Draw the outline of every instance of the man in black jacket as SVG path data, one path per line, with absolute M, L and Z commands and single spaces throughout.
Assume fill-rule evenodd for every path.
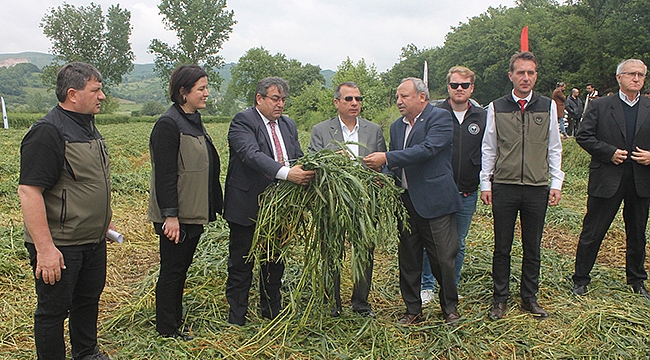
M 576 140 L 591 156 L 588 190 L 587 211 L 584 219 L 576 254 L 573 294 L 584 295 L 591 279 L 589 274 L 594 264 L 602 241 L 619 209 L 620 205 L 624 200 L 623 216 L 626 232 L 626 274 L 627 282 L 635 292 L 650 300 L 650 296 L 644 285 L 647 275 L 644 265 L 646 254 L 646 230 L 650 200 L 650 100 L 640 94 L 647 72 L 647 66 L 640 60 L 630 59 L 618 64 L 616 76 L 620 89 L 617 94 L 593 100 L 588 107 L 579 131 L 576 136 Z
M 568 114 L 568 123 L 567 134 L 570 136 L 574 136 L 577 132 L 578 126 L 583 114 L 583 103 L 579 96 L 579 89 L 573 88 L 570 95 L 567 99 L 565 104 L 565 108 Z

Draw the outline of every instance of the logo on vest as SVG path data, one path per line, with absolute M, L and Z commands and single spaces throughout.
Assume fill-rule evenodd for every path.
M 473 123 L 468 126 L 468 131 L 471 135 L 475 135 L 479 134 L 480 130 L 480 126 L 478 124 L 474 123 Z
M 544 124 L 543 123 L 543 118 L 540 116 L 535 116 L 534 119 L 535 124 L 540 125 Z

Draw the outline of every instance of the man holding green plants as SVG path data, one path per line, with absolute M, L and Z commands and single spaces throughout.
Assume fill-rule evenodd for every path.
M 100 352 L 97 345 L 98 301 L 105 285 L 106 273 L 106 232 L 115 227 L 111 220 L 110 193 L 110 160 L 104 140 L 94 125 L 94 115 L 100 112 L 100 104 L 105 98 L 102 88 L 102 77 L 96 68 L 88 64 L 73 62 L 62 67 L 57 76 L 56 95 L 60 103 L 29 129 L 21 144 L 21 166 L 18 190 L 25 224 L 25 243 L 33 270 L 38 301 L 34 319 L 34 336 L 38 359 L 65 360 L 64 322 L 67 317 L 73 360 L 110 359 Z
M 364 156 L 377 151 L 386 152 L 386 143 L 380 126 L 367 120 L 358 117 L 361 111 L 363 98 L 357 85 L 353 82 L 344 82 L 335 88 L 334 97 L 334 104 L 337 109 L 338 116 L 317 124 L 312 128 L 309 152 L 316 152 L 326 148 L 331 148 L 335 150 L 340 147 L 333 142 L 353 142 L 346 145 L 348 154 L 355 157 Z M 372 276 L 373 264 L 372 259 L 373 255 L 371 250 L 370 257 L 370 264 L 365 270 L 365 277 L 354 284 L 351 302 L 353 311 L 363 316 L 375 317 L 368 300 Z M 339 316 L 342 306 L 340 291 L 340 274 L 336 273 L 333 281 L 335 306 L 331 311 L 332 316 Z
M 400 273 L 400 289 L 407 310 L 397 324 L 410 325 L 422 321 L 422 304 L 420 294 L 420 283 L 422 270 L 423 248 L 425 248 L 429 257 L 432 273 L 440 285 L 439 299 L 446 323 L 455 324 L 460 317 L 457 311 L 458 297 L 455 281 L 456 275 L 455 264 L 458 248 L 456 213 L 462 206 L 457 186 L 454 181 L 451 163 L 453 130 L 453 122 L 450 112 L 432 106 L 429 102 L 428 88 L 420 78 L 406 78 L 399 86 L 396 93 L 398 109 L 403 116 L 395 121 L 390 128 L 390 152 L 374 152 L 363 159 L 367 165 L 376 170 L 384 167 L 392 173 L 398 184 L 405 189 L 402 200 L 409 214 L 409 229 L 401 233 L 398 253 Z
M 314 170 L 303 170 L 301 165 L 290 166 L 297 159 L 303 155 L 298 139 L 298 134 L 295 122 L 282 114 L 290 87 L 284 79 L 277 77 L 268 77 L 259 82 L 256 90 L 255 105 L 235 115 L 230 125 L 228 136 L 230 155 L 225 187 L 224 206 L 224 217 L 228 222 L 230 230 L 228 273 L 226 288 L 226 297 L 230 306 L 228 322 L 237 325 L 245 325 L 248 306 L 248 297 L 252 279 L 253 262 L 247 259 L 252 243 L 259 206 L 258 197 L 265 189 L 277 181 L 290 181 L 300 185 L 306 185 L 314 176 Z M 284 268 L 284 263 L 280 261 L 270 261 L 262 264 L 260 271 L 260 303 L 261 313 L 264 318 L 273 319 L 282 311 L 282 300 L 280 290 Z

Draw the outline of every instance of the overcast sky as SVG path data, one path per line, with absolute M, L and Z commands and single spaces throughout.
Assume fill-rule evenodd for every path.
M 236 62 L 249 48 L 262 46 L 273 54 L 280 52 L 303 63 L 317 64 L 323 69 L 334 69 L 348 57 L 355 62 L 363 58 L 382 72 L 390 68 L 397 62 L 402 47 L 410 43 L 422 48 L 442 45 L 445 37 L 452 27 L 484 12 L 491 6 L 515 6 L 513 0 L 272 0 L 229 0 L 228 9 L 234 10 L 237 23 L 220 53 L 227 62 Z M 14 53 L 26 51 L 49 52 L 51 44 L 43 34 L 39 24 L 47 10 L 59 6 L 64 1 L 48 0 L 3 0 L 0 6 L 0 53 Z M 147 48 L 153 37 L 174 45 L 177 41 L 174 33 L 164 29 L 157 7 L 159 0 L 94 0 L 105 12 L 111 4 L 118 4 L 131 12 L 132 35 L 130 39 L 137 63 L 153 63 L 153 56 L 147 53 Z M 91 1 L 68 0 L 67 3 L 77 6 L 87 6 Z

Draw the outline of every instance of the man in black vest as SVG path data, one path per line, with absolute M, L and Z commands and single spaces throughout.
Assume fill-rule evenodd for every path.
M 34 272 L 38 303 L 34 318 L 34 336 L 38 359 L 65 360 L 64 322 L 67 317 L 73 360 L 108 359 L 97 347 L 98 302 L 105 284 L 106 272 L 106 234 L 108 229 L 116 229 L 111 220 L 110 195 L 110 171 L 109 158 L 104 141 L 94 124 L 94 115 L 100 112 L 100 103 L 106 98 L 102 90 L 102 77 L 96 68 L 88 64 L 73 61 L 58 72 L 56 91 L 59 104 L 29 129 L 21 144 L 21 166 L 18 190 L 25 224 L 25 243 Z
M 629 59 L 618 64 L 616 76 L 620 89 L 618 94 L 596 99 L 588 107 L 576 136 L 577 141 L 591 156 L 587 206 L 587 212 L 585 216 L 576 254 L 573 294 L 584 295 L 591 278 L 589 274 L 594 264 L 602 241 L 623 200 L 624 202 L 623 215 L 626 232 L 626 273 L 627 283 L 632 286 L 633 290 L 650 300 L 650 296 L 644 285 L 647 275 L 644 267 L 646 239 L 645 235 L 650 199 L 650 100 L 640 94 L 648 68 L 641 60 Z

